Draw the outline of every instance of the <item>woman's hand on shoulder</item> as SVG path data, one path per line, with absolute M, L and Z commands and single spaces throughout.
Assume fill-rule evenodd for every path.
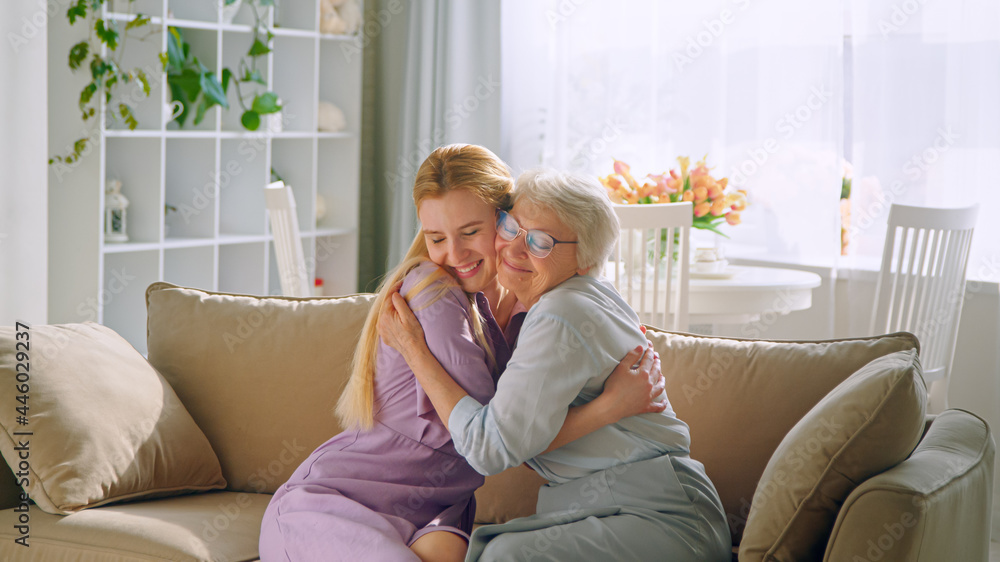
M 622 360 L 605 382 L 603 393 L 598 399 L 607 399 L 614 421 L 635 415 L 662 412 L 666 409 L 665 380 L 660 368 L 659 355 L 653 350 L 652 343 L 648 342 L 645 348 L 639 347 L 629 352 Z
M 380 310 L 377 328 L 383 342 L 400 352 L 408 362 L 421 352 L 428 350 L 425 339 L 423 330 L 418 320 L 404 299 L 399 292 L 402 284 L 400 282 L 388 292 Z

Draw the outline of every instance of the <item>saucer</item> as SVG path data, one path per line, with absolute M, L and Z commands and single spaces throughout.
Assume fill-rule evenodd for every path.
M 728 267 L 720 271 L 710 272 L 697 272 L 692 270 L 688 272 L 691 279 L 713 279 L 720 280 L 729 279 L 735 276 L 739 273 L 739 269 Z

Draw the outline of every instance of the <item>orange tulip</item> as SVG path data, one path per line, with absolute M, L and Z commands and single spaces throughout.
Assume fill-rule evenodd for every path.
M 727 201 L 728 203 L 734 211 L 741 211 L 745 209 L 746 205 L 746 197 L 741 193 L 736 193 L 738 194 L 733 194 L 727 197 Z
M 706 200 L 708 197 L 708 191 L 704 186 L 693 187 L 692 191 L 694 195 L 694 201 L 699 203 Z
M 668 174 L 664 173 L 656 175 L 654 174 L 650 174 L 646 177 L 655 182 L 657 188 L 655 193 L 658 195 L 665 195 L 671 193 L 675 193 L 677 190 L 675 186 L 671 186 Z
M 630 172 L 630 166 L 623 162 L 616 159 L 614 161 L 614 169 L 617 174 L 619 174 L 632 189 L 638 189 L 638 184 L 632 176 Z
M 717 181 L 719 182 L 718 183 L 719 187 L 724 190 L 727 187 L 728 183 L 728 178 L 724 177 Z
M 713 200 L 719 199 L 723 199 L 723 189 L 716 184 L 708 187 L 708 197 Z
M 694 217 L 700 217 L 705 216 L 711 209 L 711 203 L 707 201 L 702 201 L 704 202 L 699 203 L 694 206 Z
M 735 226 L 741 223 L 740 214 L 737 212 L 729 212 L 726 216 L 726 220 L 728 224 Z
M 687 190 L 683 192 L 682 197 L 682 201 L 687 202 L 693 202 L 694 200 L 694 195 L 691 190 Z
M 651 196 L 655 194 L 657 189 L 657 183 L 647 177 L 643 181 L 643 183 L 639 186 L 638 191 L 640 195 L 640 198 L 645 197 Z
M 724 198 L 717 198 L 712 201 L 710 211 L 712 215 L 717 216 L 721 216 L 724 214 L 726 207 Z

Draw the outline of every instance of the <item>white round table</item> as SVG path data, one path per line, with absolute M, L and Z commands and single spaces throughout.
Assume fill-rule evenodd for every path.
M 705 325 L 721 324 L 743 324 L 759 320 L 763 316 L 783 315 L 793 311 L 808 309 L 812 303 L 812 289 L 821 286 L 821 276 L 811 272 L 779 268 L 752 266 L 728 266 L 724 275 L 690 273 L 689 290 L 689 323 L 694 331 L 705 331 Z M 639 312 L 639 282 L 633 279 L 633 308 Z M 658 301 L 663 302 L 666 285 L 665 281 L 660 281 Z M 645 303 L 648 312 L 652 313 L 652 296 L 647 296 Z M 604 274 L 613 281 L 613 263 Z M 628 300 L 628 291 L 622 291 L 623 296 Z
M 692 271 L 689 286 L 689 315 L 691 324 L 740 324 L 754 321 L 767 314 L 782 315 L 794 311 L 808 309 L 812 303 L 812 289 L 821 286 L 821 277 L 815 273 L 804 271 L 779 268 L 748 266 L 729 266 L 726 271 L 734 273 L 731 277 L 719 279 L 700 275 Z

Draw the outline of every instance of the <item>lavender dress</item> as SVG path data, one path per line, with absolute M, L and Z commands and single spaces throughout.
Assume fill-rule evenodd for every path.
M 408 546 L 429 531 L 446 530 L 468 538 L 475 512 L 474 492 L 485 480 L 456 452 L 450 435 L 400 353 L 379 341 L 375 388 L 375 427 L 368 431 L 343 431 L 316 449 L 275 493 L 263 518 L 259 547 L 262 562 L 308 562 L 316 560 L 385 561 L 418 561 Z M 429 349 L 468 394 L 481 403 L 487 403 L 494 393 L 498 376 L 512 353 L 481 292 L 476 295 L 477 308 L 486 320 L 488 337 L 492 340 L 498 368 L 490 370 L 484 351 L 473 338 L 468 296 L 457 287 L 448 288 L 442 297 L 425 307 L 443 284 L 433 283 L 410 303 L 423 328 Z M 410 272 L 403 281 L 402 294 L 438 267 L 427 261 Z

